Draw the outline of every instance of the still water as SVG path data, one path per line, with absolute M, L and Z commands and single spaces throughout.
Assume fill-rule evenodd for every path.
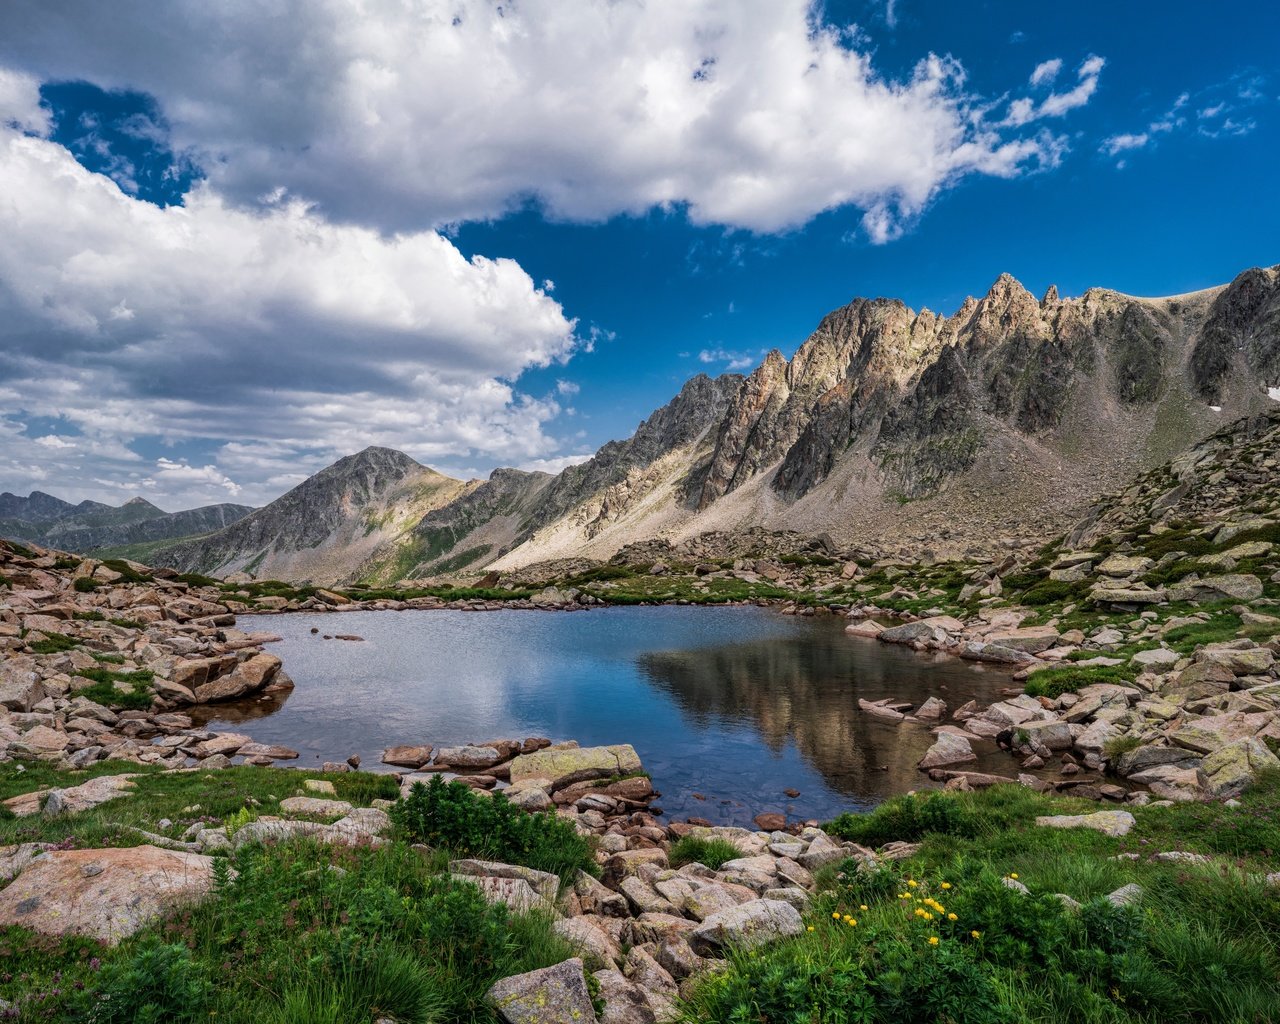
M 888 796 L 930 784 L 914 766 L 933 739 L 925 727 L 879 723 L 858 711 L 857 700 L 894 696 L 916 703 L 937 695 L 954 708 L 972 698 L 988 703 L 1010 684 L 1006 673 L 845 635 L 841 617 L 794 618 L 763 608 L 644 607 L 603 609 L 580 613 L 415 611 L 259 616 L 242 619 L 242 628 L 271 630 L 285 639 L 271 646 L 298 686 L 285 700 L 212 707 L 211 728 L 243 727 L 258 741 L 285 744 L 300 751 L 299 767 L 360 753 L 366 768 L 379 768 L 382 749 L 399 744 L 448 745 L 508 737 L 544 736 L 587 744 L 633 743 L 651 776 L 669 821 L 696 815 L 720 823 L 746 824 L 761 810 L 822 819 L 848 809 L 865 809 Z M 992 749 L 970 766 L 1009 773 L 1015 762 Z M 322 639 L 324 632 L 361 635 L 364 643 Z M 787 799 L 785 789 L 800 790 L 799 798 Z

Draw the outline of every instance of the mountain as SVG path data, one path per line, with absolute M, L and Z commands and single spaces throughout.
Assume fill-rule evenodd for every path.
M 89 500 L 76 505 L 35 490 L 25 498 L 6 492 L 0 495 L 0 536 L 70 551 L 87 552 L 114 551 L 123 548 L 134 548 L 215 531 L 236 521 L 253 511 L 251 507 L 233 504 L 217 504 L 168 514 L 139 496 L 117 507 Z
M 402 454 L 374 448 L 340 461 L 257 513 L 209 537 L 152 556 L 166 564 L 217 572 L 238 568 L 295 579 L 389 582 L 464 569 L 510 569 L 556 559 L 607 558 L 629 544 L 658 538 L 676 542 L 712 532 L 738 537 L 753 529 L 785 530 L 887 553 L 956 555 L 1042 541 L 1072 525 L 1103 493 L 1168 460 L 1232 420 L 1277 408 L 1280 378 L 1280 267 L 1248 269 L 1227 285 L 1179 296 L 1145 299 L 1099 288 L 1065 299 L 1052 287 L 1039 301 L 1009 275 L 1001 275 L 982 298 L 969 298 L 949 317 L 890 299 L 858 299 L 827 315 L 790 360 L 775 350 L 749 375 L 696 376 L 627 439 L 606 444 L 590 459 L 553 476 L 501 468 L 485 481 L 458 482 L 433 473 Z
M 456 499 L 472 485 L 445 476 L 423 466 L 405 454 L 387 448 L 369 447 L 318 472 L 279 498 L 217 533 L 161 549 L 150 556 L 155 564 L 222 575 L 244 570 L 268 578 L 331 581 L 351 577 L 380 550 L 394 549 L 401 538 L 429 512 Z

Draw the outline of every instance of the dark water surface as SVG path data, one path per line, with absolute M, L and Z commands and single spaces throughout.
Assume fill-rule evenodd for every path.
M 285 639 L 271 646 L 298 686 L 285 700 L 218 706 L 211 728 L 241 725 L 258 741 L 283 743 L 301 751 L 300 767 L 359 753 L 366 767 L 378 768 L 384 747 L 413 743 L 450 744 L 538 735 L 590 744 L 633 743 L 662 796 L 658 803 L 674 821 L 694 814 L 717 822 L 743 824 L 760 811 L 785 811 L 794 816 L 826 818 L 846 809 L 864 809 L 895 793 L 930 785 L 914 765 L 933 740 L 923 726 L 882 724 L 858 711 L 857 700 L 892 696 L 915 702 L 937 695 L 953 708 L 972 698 L 988 703 L 1009 683 L 1007 673 L 844 635 L 844 618 L 794 618 L 761 608 L 644 607 L 603 609 L 577 613 L 420 611 L 256 616 L 242 619 L 242 628 L 271 630 Z M 1013 765 L 1008 756 L 991 750 L 975 765 L 1008 774 Z M 365 643 L 325 640 L 309 631 L 314 625 L 323 633 L 357 633 Z M 782 794 L 789 787 L 802 793 L 792 801 Z

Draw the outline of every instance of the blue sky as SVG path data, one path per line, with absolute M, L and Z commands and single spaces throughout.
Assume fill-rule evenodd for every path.
M 5 397 L 0 487 L 119 501 L 137 490 L 169 509 L 210 500 L 266 501 L 335 457 L 370 443 L 392 444 L 454 475 L 484 474 L 497 465 L 555 468 L 632 429 L 695 372 L 747 371 L 773 346 L 790 355 L 825 313 L 858 296 L 891 296 L 947 313 L 1007 270 L 1038 295 L 1052 282 L 1067 296 L 1096 284 L 1136 294 L 1169 294 L 1220 284 L 1247 266 L 1279 263 L 1280 11 L 1268 4 L 1238 5 L 1228 19 L 1205 5 L 845 2 L 814 10 L 799 2 L 555 7 L 542 0 L 503 10 L 481 0 L 421 4 L 424 23 L 374 25 L 355 51 L 340 16 L 220 17 L 182 0 L 156 20 L 142 3 L 123 3 L 109 20 L 90 2 L 17 0 L 0 14 L 1 187 L 27 199 L 24 210 L 0 208 L 0 394 Z M 671 51 L 687 52 L 694 84 L 662 75 Z M 683 119 L 715 89 L 705 117 Z

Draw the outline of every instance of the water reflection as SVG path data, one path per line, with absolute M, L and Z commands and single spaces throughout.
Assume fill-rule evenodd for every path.
M 810 629 L 777 639 L 689 650 L 649 652 L 637 660 L 650 682 L 670 695 L 686 715 L 706 728 L 717 722 L 751 726 L 765 746 L 779 752 L 791 744 L 838 791 L 856 798 L 881 797 L 926 784 L 915 766 L 934 738 L 922 725 L 885 723 L 860 712 L 856 701 L 895 697 L 918 702 L 935 695 L 954 708 L 973 698 L 987 703 L 1009 684 L 1008 675 L 940 656 L 927 657 L 860 638 L 845 637 L 837 624 L 817 623 Z M 981 765 L 1007 774 L 1011 766 L 1007 756 L 988 749 L 979 751 Z

